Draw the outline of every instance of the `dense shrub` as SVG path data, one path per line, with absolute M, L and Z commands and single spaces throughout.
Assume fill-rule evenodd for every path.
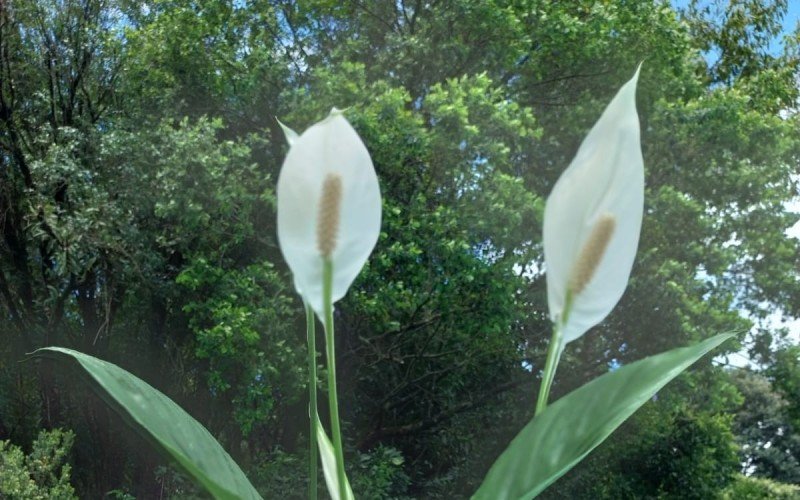
M 70 482 L 71 467 L 67 460 L 75 435 L 70 431 L 55 429 L 51 431 L 42 431 L 32 445 L 32 450 L 26 455 L 23 450 L 7 441 L 0 441 L 0 498 L 32 500 L 56 499 L 61 500 L 77 498 Z

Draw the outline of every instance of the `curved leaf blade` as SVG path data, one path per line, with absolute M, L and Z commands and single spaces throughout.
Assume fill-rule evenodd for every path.
M 329 494 L 333 500 L 340 500 L 339 485 L 337 473 L 337 468 L 336 457 L 333 446 L 322 425 L 317 414 L 316 418 L 317 420 L 317 441 L 323 468 L 323 472 Z M 346 482 L 345 486 L 348 497 L 343 500 L 354 500 L 353 492 L 348 479 L 345 477 Z
M 65 358 L 73 360 L 89 375 L 104 400 L 138 430 L 142 431 L 173 458 L 184 470 L 217 499 L 261 499 L 261 497 L 235 462 L 203 425 L 198 422 L 167 396 L 132 374 L 113 364 L 70 349 L 55 347 L 37 349 L 32 355 L 58 359 Z
M 721 334 L 694 345 L 676 349 L 640 360 L 597 378 L 558 400 L 527 424 L 495 462 L 474 495 L 473 499 L 529 499 L 537 495 L 577 464 L 660 389 L 701 357 L 734 335 Z

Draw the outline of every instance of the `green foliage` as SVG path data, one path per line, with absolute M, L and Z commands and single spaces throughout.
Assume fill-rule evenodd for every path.
M 115 489 L 110 491 L 106 493 L 106 497 L 115 500 L 135 500 L 135 497 L 126 492 L 122 490 Z
M 176 470 L 172 467 L 164 466 L 157 466 L 154 471 L 155 479 L 159 484 L 164 497 L 175 499 L 204 499 L 208 496 L 199 485 L 188 476 Z
M 410 483 L 410 479 L 403 469 L 405 459 L 399 451 L 393 448 L 381 445 L 367 453 L 360 453 L 355 465 L 351 466 L 354 488 L 358 493 L 360 497 L 379 500 L 408 498 L 406 493 Z
M 255 465 L 249 470 L 249 476 L 259 491 L 264 491 L 266 497 L 275 497 L 291 499 L 302 499 L 307 491 L 308 471 L 307 455 L 301 456 L 278 449 L 262 453 L 254 459 Z M 321 484 L 323 478 L 318 478 Z
M 773 386 L 783 397 L 786 401 L 787 405 L 786 409 L 795 429 L 800 428 L 800 401 L 796 396 L 800 391 L 800 346 L 794 345 L 785 345 L 775 351 L 772 355 L 772 360 L 766 370 L 766 374 L 769 378 Z
M 740 455 L 743 465 L 743 472 L 754 476 L 774 479 L 781 482 L 792 483 L 800 483 L 800 440 L 789 411 L 789 403 L 763 375 L 740 370 L 735 372 L 732 378 L 743 397 L 743 402 L 736 415 L 736 432 L 740 446 Z
M 721 493 L 724 500 L 738 500 L 742 499 L 753 500 L 795 500 L 800 497 L 800 486 L 789 484 L 783 484 L 769 479 L 740 475 L 738 475 L 733 483 Z
M 71 467 L 67 460 L 75 436 L 72 432 L 55 429 L 51 431 L 41 431 L 33 443 L 30 453 L 26 454 L 18 447 L 7 441 L 0 441 L 0 496 L 13 500 L 24 500 L 77 499 L 74 488 L 70 483 Z
M 713 497 L 730 483 L 732 476 L 739 466 L 731 428 L 730 417 L 722 415 L 695 415 L 690 412 L 680 412 L 664 422 L 649 436 L 658 436 L 657 440 L 645 441 L 636 454 L 626 457 L 622 469 L 628 464 L 638 463 L 637 471 L 630 479 L 619 485 L 607 484 L 608 490 L 607 498 L 645 495 L 649 492 L 657 492 L 660 498 L 687 498 L 700 499 Z
M 246 436 L 258 425 L 266 426 L 274 419 L 276 406 L 294 403 L 303 381 L 302 352 L 287 334 L 287 328 L 283 325 L 292 310 L 282 288 L 280 277 L 269 262 L 251 265 L 241 270 L 229 270 L 211 265 L 202 256 L 190 264 L 177 276 L 176 283 L 185 287 L 190 297 L 202 297 L 202 301 L 188 298 L 182 310 L 189 316 L 189 326 L 196 334 L 195 357 L 209 362 L 207 369 L 208 386 L 212 393 L 219 396 L 232 392 L 235 418 L 242 433 Z M 232 391 L 232 382 L 239 382 Z M 266 295 L 272 287 L 274 293 Z

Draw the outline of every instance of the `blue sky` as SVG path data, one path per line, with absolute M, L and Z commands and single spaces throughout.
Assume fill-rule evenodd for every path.
M 783 20 L 784 34 L 787 34 L 794 30 L 800 20 L 800 1 L 796 0 L 788 0 L 788 7 L 787 12 Z M 671 0 L 672 5 L 677 8 L 684 8 L 689 4 L 689 0 Z M 777 53 L 780 52 L 781 46 L 780 39 L 773 45 L 772 49 Z M 707 5 L 714 3 L 710 0 L 700 1 L 701 5 Z

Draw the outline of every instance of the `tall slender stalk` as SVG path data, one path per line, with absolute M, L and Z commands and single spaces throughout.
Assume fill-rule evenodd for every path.
M 331 259 L 325 258 L 323 265 L 323 294 L 324 326 L 326 342 L 328 385 L 328 394 L 330 413 L 332 440 L 336 457 L 337 473 L 340 498 L 344 499 L 348 498 L 346 484 L 346 479 L 339 417 L 336 378 L 333 311 L 332 295 L 333 265 Z
M 562 332 L 562 326 L 566 324 L 571 310 L 573 296 L 571 292 L 567 291 L 564 308 L 561 317 L 553 326 L 553 333 L 548 348 L 548 352 L 546 362 L 535 411 L 535 416 L 540 414 L 547 406 L 548 399 L 552 384 L 559 361 L 564 348 L 564 344 Z
M 560 324 L 555 324 L 553 328 L 553 334 L 549 346 L 546 363 L 541 384 L 536 406 L 535 415 L 539 414 L 546 408 L 549 395 L 556 370 L 561 354 L 563 350 Z
M 315 315 L 313 310 L 309 304 L 305 303 L 305 307 L 307 326 L 308 362 L 309 406 L 310 431 L 309 440 L 309 481 L 308 494 L 309 500 L 316 500 L 318 497 L 318 455 L 317 432 L 318 419 L 317 400 L 317 383 L 316 360 Z

